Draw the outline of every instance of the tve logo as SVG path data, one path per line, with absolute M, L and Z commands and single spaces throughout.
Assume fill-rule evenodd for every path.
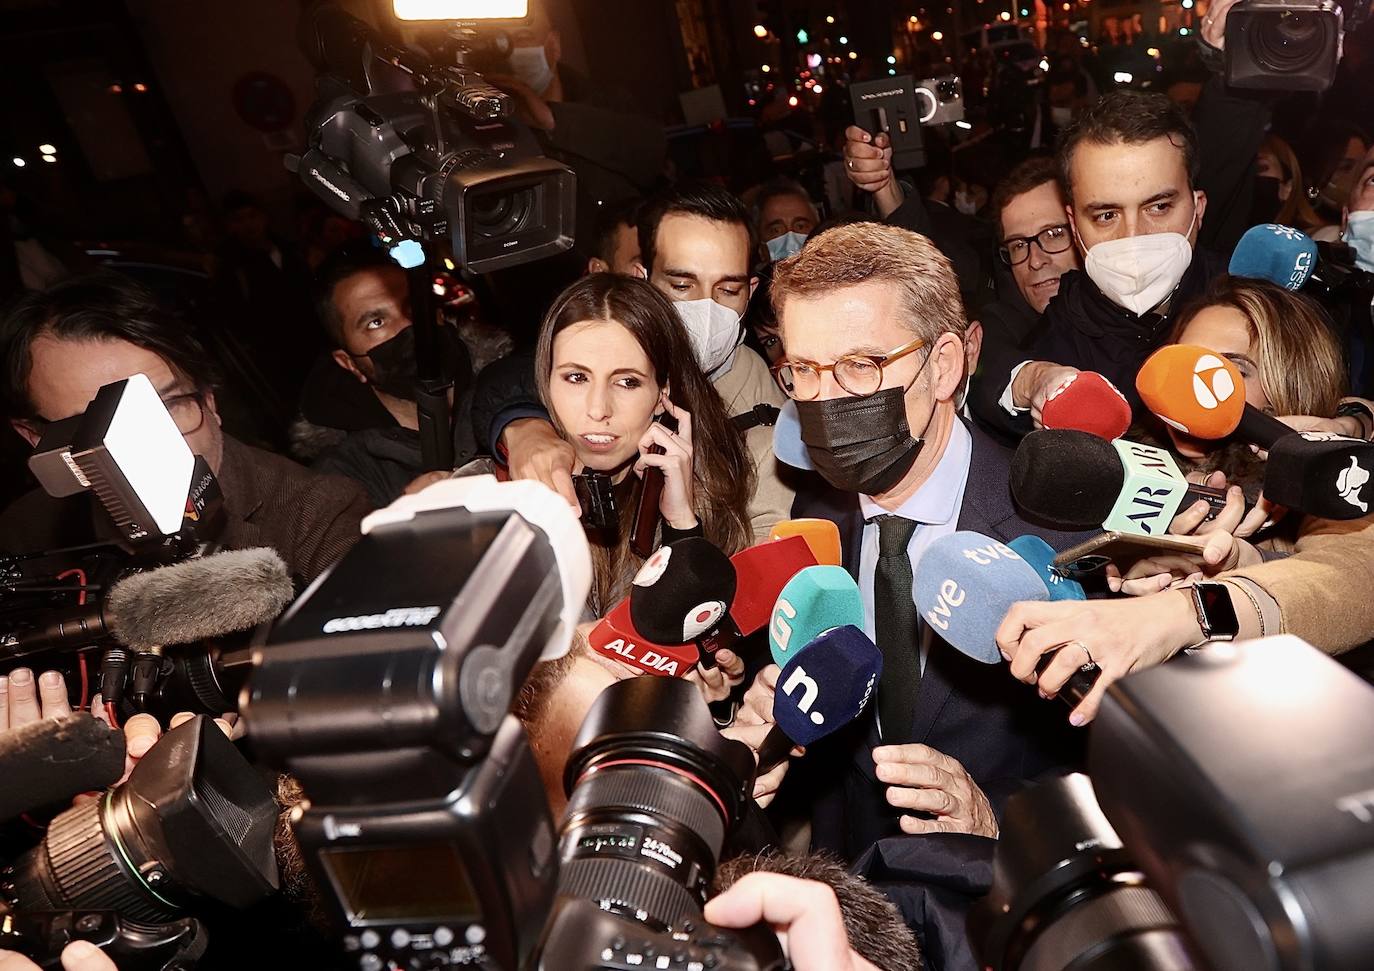
M 948 631 L 953 610 L 961 606 L 967 598 L 967 594 L 954 579 L 945 579 L 941 584 L 935 604 L 926 613 L 926 619 L 932 626 L 944 631 Z

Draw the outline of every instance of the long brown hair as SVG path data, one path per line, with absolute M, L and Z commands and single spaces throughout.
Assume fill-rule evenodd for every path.
M 733 427 L 723 401 L 697 365 L 693 348 L 670 301 L 649 283 L 630 277 L 606 273 L 587 276 L 566 289 L 550 308 L 541 326 L 536 353 L 536 377 L 540 394 L 559 433 L 567 435 L 552 408 L 549 392 L 555 337 L 566 328 L 585 321 L 614 321 L 625 327 L 642 347 L 654 370 L 654 380 L 660 389 L 667 386 L 672 403 L 692 415 L 694 504 L 706 538 L 729 555 L 744 547 L 752 537 L 747 510 L 755 488 L 755 472 L 740 433 Z M 620 511 L 621 524 L 614 546 L 591 542 L 595 570 L 591 608 L 602 615 L 624 596 L 630 580 L 643 562 L 627 547 L 634 511 L 626 502 Z

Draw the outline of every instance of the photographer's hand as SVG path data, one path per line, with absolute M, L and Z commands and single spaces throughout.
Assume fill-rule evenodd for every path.
M 746 875 L 725 892 L 706 903 L 704 913 L 706 920 L 720 927 L 745 928 L 764 920 L 773 926 L 794 971 L 879 971 L 876 967 L 858 954 L 850 947 L 838 901 L 833 890 L 824 884 L 772 873 L 757 872 Z
M 0 676 L 0 732 L 15 728 L 46 718 L 57 719 L 69 717 L 73 713 L 69 703 L 65 682 L 61 673 L 56 671 L 45 672 L 35 680 L 32 670 L 25 668 L 16 668 L 6 676 Z
M 884 219 L 901 206 L 904 199 L 904 192 L 893 171 L 892 162 L 893 154 L 889 136 L 883 132 L 875 137 L 858 126 L 849 126 L 845 132 L 846 139 L 844 153 L 847 176 L 856 187 L 873 195 L 878 214 Z
M 63 971 L 119 971 L 112 960 L 94 945 L 86 941 L 76 941 L 67 945 L 60 954 Z M 8 951 L 0 951 L 0 971 L 40 971 L 37 965 L 22 955 Z
M 1224 50 L 1225 42 L 1225 29 L 1228 13 L 1240 0 L 1214 0 L 1209 7 L 1207 15 L 1201 20 L 1200 33 L 1203 41 L 1217 50 Z

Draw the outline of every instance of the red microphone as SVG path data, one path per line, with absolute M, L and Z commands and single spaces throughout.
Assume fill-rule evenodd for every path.
M 1129 429 L 1132 417 L 1130 405 L 1124 396 L 1107 378 L 1096 372 L 1082 371 L 1068 377 L 1048 394 L 1041 413 L 1043 427 L 1077 430 L 1095 435 L 1107 441 L 1112 441 L 1123 436 Z
M 805 567 L 818 565 L 818 560 L 805 536 L 799 534 L 760 544 L 743 550 L 731 557 L 737 576 L 736 592 L 729 611 L 741 635 L 746 636 L 767 626 L 771 619 L 778 597 L 788 582 Z
M 695 644 L 663 645 L 649 641 L 635 629 L 630 613 L 630 603 L 627 597 L 595 625 L 588 635 L 589 644 L 593 650 L 603 655 L 630 665 L 648 674 L 669 677 L 684 677 L 697 664 L 699 653 Z

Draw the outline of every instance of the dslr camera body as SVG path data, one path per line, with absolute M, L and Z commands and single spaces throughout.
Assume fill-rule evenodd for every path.
M 597 968 L 782 968 L 777 940 L 765 926 L 741 936 L 702 923 L 701 909 L 723 841 L 752 785 L 753 758 L 747 747 L 721 737 L 694 686 L 671 679 L 633 678 L 602 693 L 582 729 L 566 773 L 572 795 L 561 839 L 556 834 L 529 741 L 509 706 L 534 664 L 566 654 L 590 587 L 591 560 L 582 526 L 562 499 L 536 482 L 499 482 L 484 476 L 446 480 L 367 518 L 362 541 L 303 595 L 256 651 L 241 706 L 258 757 L 298 778 L 306 796 L 291 816 L 301 853 L 341 937 L 346 957 L 362 971 L 386 967 Z

